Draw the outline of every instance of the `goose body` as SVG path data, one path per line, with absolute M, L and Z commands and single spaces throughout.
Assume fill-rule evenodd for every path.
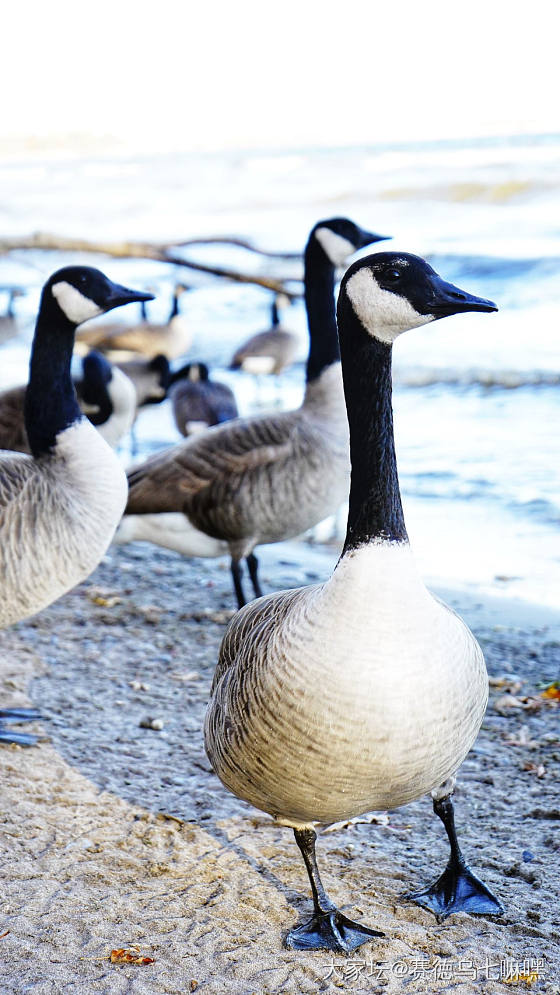
M 114 453 L 80 411 L 70 373 L 70 366 L 76 326 L 85 319 L 130 301 L 150 298 L 113 283 L 92 267 L 67 267 L 52 275 L 43 290 L 32 349 L 29 383 L 25 395 L 25 425 L 32 455 L 1 451 L 0 455 L 0 628 L 39 611 L 90 574 L 104 554 L 112 538 L 126 500 L 126 477 Z
M 326 584 L 270 595 L 247 606 L 231 625 L 224 640 L 214 681 L 207 731 L 208 752 L 216 773 L 235 794 L 291 826 L 337 822 L 368 811 L 390 809 L 403 805 L 438 787 L 455 773 L 474 742 L 486 708 L 488 682 L 482 652 L 462 620 L 428 592 L 419 577 L 409 545 L 379 541 L 345 555 Z M 225 737 L 224 718 L 229 720 Z
M 180 296 L 187 288 L 181 284 L 176 284 L 173 293 L 172 307 L 167 322 L 159 323 L 144 321 L 134 326 L 116 325 L 105 328 L 100 325 L 89 325 L 82 329 L 78 336 L 79 341 L 107 354 L 111 359 L 117 362 L 133 359 L 139 354 L 152 359 L 159 354 L 163 354 L 168 360 L 180 357 L 188 351 L 192 342 L 192 333 L 187 320 L 180 312 L 179 305 Z
M 175 421 L 178 431 L 186 437 L 238 417 L 238 409 L 233 391 L 225 384 L 210 379 L 208 367 L 203 363 L 189 363 L 171 375 L 169 391 Z
M 330 579 L 325 584 L 270 595 L 244 607 L 233 617 L 222 644 L 205 723 L 206 750 L 215 772 L 231 791 L 293 828 L 313 885 L 315 912 L 311 921 L 288 934 L 287 946 L 351 950 L 376 933 L 349 920 L 336 909 L 322 888 L 315 861 L 313 824 L 346 820 L 369 810 L 397 808 L 431 791 L 437 801 L 442 785 L 451 781 L 475 739 L 487 705 L 487 677 L 482 651 L 462 619 L 427 591 L 415 566 L 404 523 L 394 451 L 391 400 L 391 348 L 395 337 L 408 329 L 459 311 L 496 311 L 493 303 L 467 294 L 441 280 L 423 259 L 405 254 L 381 253 L 359 260 L 345 273 L 339 297 L 339 330 L 350 435 L 352 473 L 347 534 L 343 553 Z M 486 911 L 500 911 L 501 906 L 470 871 L 469 888 L 481 887 Z
M 302 406 L 298 410 L 237 419 L 212 428 L 154 456 L 129 472 L 129 498 L 126 514 L 184 513 L 190 525 L 215 539 L 228 542 L 236 595 L 239 605 L 245 601 L 240 574 L 240 561 L 246 557 L 255 593 L 260 594 L 254 548 L 261 543 L 274 543 L 300 534 L 335 512 L 347 495 L 349 470 L 348 431 L 341 376 L 333 294 L 335 269 L 349 253 L 382 237 L 362 230 L 346 219 L 333 219 L 316 224 L 309 237 L 305 254 L 305 288 L 310 337 L 306 390 Z M 327 230 L 336 237 L 330 255 L 324 249 L 321 235 Z
M 281 326 L 278 311 L 278 298 L 274 298 L 271 310 L 271 327 L 252 336 L 236 350 L 230 364 L 230 369 L 238 369 L 256 376 L 263 375 L 278 375 L 293 363 L 296 357 L 298 349 L 298 340 L 295 334 Z

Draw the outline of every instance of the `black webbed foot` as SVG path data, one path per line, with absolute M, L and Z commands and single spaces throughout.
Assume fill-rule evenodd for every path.
M 349 919 L 337 909 L 324 912 L 316 913 L 305 923 L 295 928 L 288 933 L 285 939 L 285 945 L 290 949 L 304 950 L 309 949 L 327 949 L 341 953 L 348 953 L 375 937 L 381 937 L 386 935 L 380 931 L 369 928 Z
M 458 912 L 482 915 L 500 915 L 506 910 L 484 883 L 471 871 L 463 857 L 459 845 L 455 828 L 453 804 L 449 795 L 440 799 L 435 798 L 433 802 L 434 812 L 443 822 L 450 844 L 451 854 L 446 868 L 436 882 L 427 888 L 404 896 L 434 913 L 440 920 L 452 914 Z
M 0 743 L 4 743 L 31 746 L 37 742 L 37 736 L 30 734 L 13 731 L 6 729 L 2 724 L 2 720 L 6 720 L 15 722 L 32 721 L 39 719 L 41 717 L 39 712 L 35 709 L 13 708 L 11 709 L 0 709 Z
M 441 920 L 456 912 L 483 915 L 502 915 L 505 909 L 490 890 L 469 868 L 464 862 L 458 863 L 450 861 L 443 873 L 435 883 L 427 888 L 407 895 L 406 897 L 432 912 Z

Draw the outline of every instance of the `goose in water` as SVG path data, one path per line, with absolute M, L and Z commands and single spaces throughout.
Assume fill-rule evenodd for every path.
M 336 512 L 348 493 L 349 466 L 348 427 L 343 395 L 334 299 L 335 270 L 355 251 L 384 237 L 363 230 L 347 219 L 337 218 L 319 222 L 310 233 L 305 252 L 305 295 L 310 337 L 306 390 L 303 402 L 298 410 L 241 418 L 212 428 L 154 456 L 129 472 L 129 496 L 126 515 L 156 515 L 160 513 L 181 513 L 188 521 L 188 531 L 197 530 L 217 541 L 228 543 L 234 587 L 239 607 L 245 603 L 240 564 L 245 557 L 255 595 L 261 596 L 255 547 L 261 543 L 275 543 L 300 534 Z M 171 546 L 171 538 L 162 530 L 161 545 Z
M 103 438 L 112 446 L 116 446 L 121 438 L 131 429 L 137 410 L 136 390 L 130 379 L 100 354 L 92 351 L 82 359 L 82 379 L 74 382 L 81 410 L 95 426 Z M 23 385 L 0 392 L 0 450 L 5 450 L 30 453 L 31 449 L 25 426 L 25 399 L 27 386 Z
M 84 320 L 130 302 L 153 297 L 115 284 L 96 268 L 71 265 L 56 272 L 44 285 L 32 346 L 29 381 L 25 397 L 25 426 L 32 455 L 0 451 L 0 629 L 41 610 L 87 577 L 98 564 L 112 538 L 126 501 L 126 477 L 117 457 L 80 410 L 70 372 L 76 326 Z M 21 719 L 25 710 L 6 710 L 3 717 Z M 15 740 L 6 731 L 1 738 Z
M 82 329 L 78 336 L 79 341 L 107 354 L 115 362 L 135 358 L 139 354 L 152 358 L 161 353 L 169 360 L 180 357 L 188 351 L 192 342 L 192 333 L 184 316 L 180 312 L 179 299 L 188 288 L 179 282 L 174 287 L 171 311 L 167 320 L 164 324 L 145 321 L 135 326 L 128 326 L 121 324 L 107 327 L 92 324 Z
M 198 433 L 210 427 L 238 417 L 238 409 L 233 391 L 225 384 L 210 379 L 208 365 L 198 362 L 187 364 L 171 375 L 168 394 L 171 400 L 175 422 L 178 430 L 185 437 Z
M 504 909 L 467 867 L 456 840 L 451 799 L 455 774 L 477 736 L 487 703 L 488 681 L 482 651 L 461 618 L 424 588 L 409 547 L 400 497 L 392 427 L 391 362 L 393 340 L 404 331 L 458 312 L 498 310 L 491 301 L 475 297 L 443 281 L 424 260 L 405 253 L 378 253 L 355 262 L 343 277 L 338 304 L 339 332 L 350 433 L 352 471 L 347 532 L 344 550 L 331 578 L 324 584 L 273 594 L 249 604 L 234 616 L 223 639 L 205 724 L 206 751 L 216 773 L 232 792 L 293 829 L 310 879 L 314 908 L 311 920 L 291 930 L 286 941 L 289 948 L 350 951 L 380 932 L 351 921 L 336 908 L 323 889 L 316 862 L 314 823 L 333 823 L 368 811 L 394 809 L 432 791 L 435 811 L 445 824 L 451 847 L 450 863 L 436 884 L 412 897 L 442 917 L 456 911 L 496 914 Z
M 293 363 L 296 357 L 298 349 L 298 339 L 296 335 L 280 325 L 279 312 L 279 300 L 284 299 L 282 295 L 277 295 L 273 301 L 271 309 L 271 327 L 266 330 L 252 336 L 237 349 L 231 361 L 230 369 L 238 369 L 256 376 L 264 374 L 269 375 L 278 375 Z

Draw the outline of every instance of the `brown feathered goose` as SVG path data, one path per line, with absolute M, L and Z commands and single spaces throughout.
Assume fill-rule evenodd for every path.
M 310 233 L 305 252 L 305 295 L 310 337 L 306 389 L 302 406 L 296 410 L 237 419 L 213 428 L 153 457 L 129 472 L 129 495 L 126 516 L 178 512 L 186 516 L 188 529 L 197 531 L 228 545 L 235 592 L 239 606 L 245 603 L 240 564 L 245 557 L 256 596 L 261 595 L 255 547 L 263 543 L 274 543 L 300 534 L 335 512 L 347 495 L 349 468 L 348 429 L 343 395 L 334 300 L 335 270 L 356 250 L 384 237 L 363 230 L 349 220 L 337 218 L 319 222 Z M 162 537 L 162 545 L 171 545 L 168 536 Z

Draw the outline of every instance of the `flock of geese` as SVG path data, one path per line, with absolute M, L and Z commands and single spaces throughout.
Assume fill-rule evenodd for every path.
M 504 911 L 499 901 L 467 866 L 458 844 L 451 798 L 457 771 L 476 738 L 487 704 L 488 682 L 482 651 L 464 622 L 424 587 L 410 550 L 400 497 L 392 424 L 391 356 L 394 339 L 412 328 L 462 312 L 494 312 L 497 306 L 445 282 L 421 257 L 399 252 L 379 252 L 358 258 L 343 275 L 335 309 L 335 272 L 353 253 L 383 238 L 340 217 L 315 224 L 305 248 L 305 299 L 309 329 L 305 396 L 299 409 L 240 418 L 228 389 L 214 392 L 206 366 L 190 363 L 174 376 L 161 362 L 161 337 L 131 358 L 132 339 L 116 328 L 103 332 L 119 362 L 136 363 L 136 375 L 154 374 L 143 395 L 134 390 L 133 410 L 171 389 L 177 427 L 187 438 L 125 472 L 111 447 L 118 432 L 101 437 L 108 409 L 115 413 L 122 369 L 95 352 L 83 361 L 83 378 L 74 385 L 70 365 L 78 325 L 128 302 L 146 303 L 152 295 L 114 284 L 97 269 L 72 265 L 53 274 L 44 286 L 33 341 L 28 385 L 9 399 L 13 416 L 11 443 L 0 455 L 0 626 L 5 627 L 44 608 L 90 574 L 113 539 L 146 538 L 191 555 L 229 555 L 238 608 L 223 638 L 205 722 L 205 747 L 215 773 L 232 792 L 292 828 L 309 877 L 313 906 L 311 918 L 287 932 L 287 947 L 348 952 L 381 933 L 342 914 L 323 888 L 315 856 L 315 825 L 349 819 L 370 810 L 393 809 L 429 793 L 450 842 L 449 862 L 437 882 L 409 897 L 442 918 L 457 911 L 495 915 Z M 337 510 L 350 493 L 346 541 L 335 571 L 325 583 L 262 596 L 255 548 L 302 533 Z M 285 360 L 259 338 L 251 367 L 250 350 L 238 350 L 232 364 L 254 373 L 279 373 L 294 347 L 281 329 Z M 188 400 L 196 387 L 213 395 L 214 419 L 209 423 Z M 245 561 L 256 600 L 246 603 L 241 562 Z M 5 709 L 0 717 L 20 721 L 37 713 Z M 30 737 L 3 729 L 0 739 L 30 743 Z M 92 327 L 86 329 L 88 345 L 104 346 Z M 176 287 L 171 319 L 180 317 Z M 279 331 L 276 309 L 270 334 Z

